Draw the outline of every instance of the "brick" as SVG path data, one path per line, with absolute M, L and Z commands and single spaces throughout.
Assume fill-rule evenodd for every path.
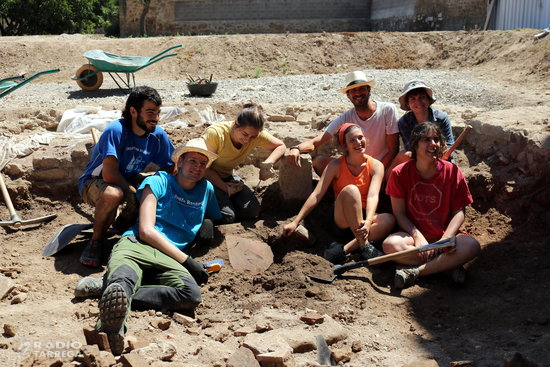
M 99 332 L 92 327 L 83 327 L 83 331 L 87 345 L 97 345 L 99 349 L 104 351 L 111 352 L 110 346 L 108 340 L 106 333 L 102 332 Z
M 318 314 L 314 313 L 308 313 L 300 317 L 300 320 L 310 325 L 318 324 L 322 324 L 324 321 L 324 317 Z

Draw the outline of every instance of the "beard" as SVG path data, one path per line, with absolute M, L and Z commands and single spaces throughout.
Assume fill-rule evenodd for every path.
M 157 121 L 153 120 L 145 121 L 139 115 L 137 118 L 136 124 L 147 133 L 144 134 L 147 135 L 150 133 L 154 132 L 156 128 Z M 147 124 L 149 122 L 153 123 L 155 124 L 151 127 L 148 127 Z
M 348 97 L 356 109 L 363 109 L 367 108 L 369 103 L 370 97 L 370 91 L 369 93 L 365 93 L 355 98 L 350 98 L 348 95 Z

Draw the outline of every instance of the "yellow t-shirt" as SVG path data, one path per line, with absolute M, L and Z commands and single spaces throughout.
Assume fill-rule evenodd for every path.
M 213 148 L 218 157 L 212 164 L 211 168 L 220 175 L 221 179 L 229 176 L 233 173 L 233 169 L 243 162 L 255 147 L 264 147 L 268 142 L 272 135 L 263 129 L 256 138 L 252 140 L 246 145 L 238 149 L 233 144 L 230 137 L 230 130 L 233 122 L 221 122 L 208 127 L 204 132 L 203 137 L 210 148 Z

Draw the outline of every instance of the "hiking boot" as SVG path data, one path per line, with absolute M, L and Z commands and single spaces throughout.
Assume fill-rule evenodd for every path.
M 452 270 L 451 270 L 449 274 L 454 283 L 458 285 L 461 285 L 465 283 L 466 275 L 466 269 L 462 266 L 460 266 L 456 268 Z
M 103 289 L 103 277 L 98 278 L 90 276 L 88 276 L 81 279 L 77 284 L 74 291 L 74 296 L 77 298 L 97 298 L 101 297 Z
M 382 251 L 378 250 L 372 243 L 373 242 L 367 242 L 361 252 L 361 256 L 365 259 L 367 260 L 372 258 L 379 257 L 385 255 Z
M 394 281 L 394 287 L 397 289 L 402 289 L 407 288 L 413 285 L 418 277 L 419 273 L 419 268 L 415 266 L 406 266 L 398 265 L 395 272 Z
M 348 258 L 344 250 L 344 245 L 335 241 L 333 241 L 324 252 L 324 258 L 334 264 L 343 264 L 347 262 Z
M 87 266 L 94 267 L 99 267 L 101 263 L 101 258 L 102 248 L 103 244 L 101 240 L 97 240 L 91 239 L 87 246 L 83 251 L 80 258 L 80 263 Z
M 99 303 L 99 317 L 101 325 L 99 331 L 106 332 L 111 350 L 114 355 L 119 355 L 123 352 L 124 348 L 125 320 L 129 310 L 129 302 L 126 294 L 121 284 L 113 283 L 106 288 Z

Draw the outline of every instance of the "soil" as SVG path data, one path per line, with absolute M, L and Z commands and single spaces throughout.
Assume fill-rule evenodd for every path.
M 171 342 L 178 352 L 168 361 L 154 361 L 154 366 L 226 366 L 239 347 L 250 344 L 250 337 L 277 331 L 305 331 L 304 342 L 292 354 L 296 366 L 318 366 L 315 347 L 310 344 L 316 335 L 324 332 L 336 357 L 347 366 L 449 366 L 451 362 L 470 361 L 470 366 L 500 366 L 516 352 L 540 366 L 550 366 L 550 285 L 550 263 L 548 251 L 550 195 L 547 160 L 536 174 L 498 154 L 485 154 L 473 144 L 466 143 L 457 152 L 456 162 L 467 175 L 475 202 L 468 210 L 464 229 L 477 238 L 482 246 L 482 255 L 467 265 L 468 277 L 465 286 L 456 286 L 444 275 L 423 278 L 416 285 L 401 292 L 392 289 L 393 264 L 353 270 L 329 284 L 315 283 L 307 275 L 330 276 L 332 266 L 320 256 L 331 237 L 318 225 L 324 214 L 322 205 L 304 224 L 318 240 L 312 244 L 298 237 L 280 239 L 280 226 L 296 213 L 297 207 L 281 205 L 275 179 L 260 183 L 258 192 L 263 208 L 260 220 L 218 227 L 214 247 L 193 250 L 192 255 L 201 260 L 224 259 L 226 265 L 202 289 L 203 300 L 191 325 L 181 325 L 165 310 L 135 310 L 130 314 L 128 335 L 147 342 Z M 480 83 L 501 89 L 503 96 L 497 108 L 480 111 L 491 122 L 504 126 L 510 123 L 530 137 L 538 131 L 538 148 L 548 157 L 549 131 L 547 110 L 550 91 L 550 39 L 532 40 L 533 30 L 510 31 L 405 33 L 341 33 L 172 37 L 117 39 L 81 35 L 0 37 L 0 69 L 3 77 L 58 67 L 62 72 L 45 76 L 1 99 L 0 131 L 5 137 L 31 131 L 42 133 L 54 130 L 64 110 L 88 103 L 116 109 L 126 97 L 111 84 L 90 96 L 68 79 L 83 62 L 82 53 L 93 48 L 125 55 L 149 55 L 178 43 L 185 45 L 172 62 L 160 62 L 135 74 L 142 84 L 168 80 L 184 83 L 188 75 L 207 77 L 212 72 L 218 80 L 311 74 L 335 74 L 357 69 L 440 70 L 455 71 L 475 76 Z M 77 260 L 88 237 L 82 234 L 55 257 L 39 256 L 45 244 L 57 230 L 67 223 L 86 223 L 92 219 L 92 209 L 81 202 L 76 192 L 49 195 L 36 191 L 31 182 L 4 175 L 18 215 L 25 219 L 56 213 L 56 220 L 18 230 L 9 226 L 0 228 L 0 292 L 7 290 L 0 304 L 0 314 L 5 333 L 0 337 L 0 366 L 68 366 L 84 340 L 82 329 L 95 323 L 98 313 L 97 301 L 73 298 L 74 285 L 82 276 L 102 274 L 103 270 L 81 266 Z M 231 267 L 224 238 L 227 233 L 257 239 L 271 245 L 275 262 L 260 275 L 234 271 Z M 306 314 L 324 315 L 326 325 L 331 317 L 343 331 L 338 337 L 321 325 L 308 325 L 299 319 Z M 200 134 L 201 127 L 169 130 L 169 135 L 176 145 Z M 209 104 L 206 100 L 179 95 L 165 99 L 165 105 L 194 106 Z M 459 112 L 471 107 L 458 101 L 439 108 L 450 110 L 454 125 L 465 123 Z M 233 117 L 241 105 L 230 101 L 211 103 L 214 111 Z M 254 188 L 259 171 L 252 163 L 239 168 L 239 173 Z M 349 108 L 348 102 L 314 102 L 306 108 L 313 111 L 335 105 L 335 112 Z M 266 109 L 285 115 L 291 107 L 304 109 L 304 105 L 273 105 L 259 100 Z M 311 136 L 311 129 L 295 124 L 291 138 L 301 140 Z M 269 128 L 288 139 L 288 128 L 272 122 Z M 173 320 L 167 331 L 157 327 L 159 318 Z M 59 99 L 50 92 L 60 87 L 67 98 Z M 0 219 L 10 218 L 7 208 L 0 208 Z M 491 97 L 476 93 L 479 99 Z

